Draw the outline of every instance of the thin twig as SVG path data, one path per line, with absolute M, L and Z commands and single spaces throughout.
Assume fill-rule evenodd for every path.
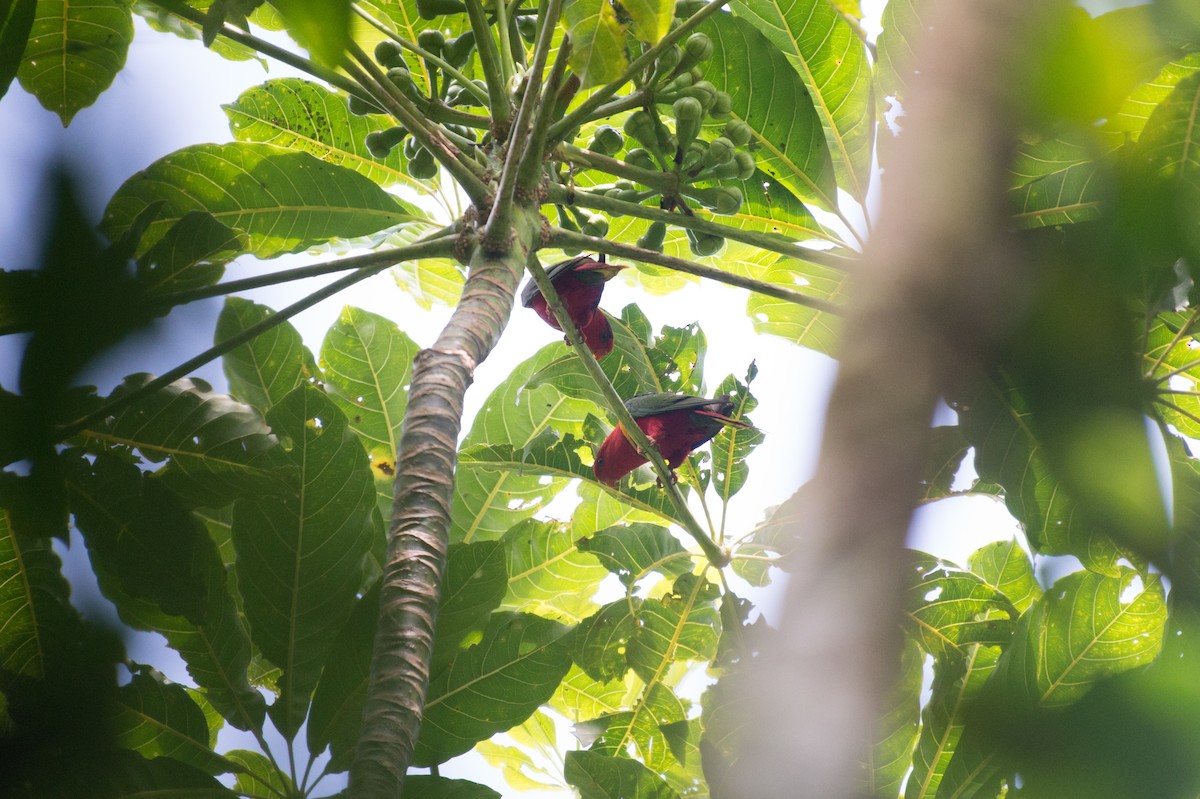
M 826 300 L 810 296 L 776 285 L 730 273 L 723 270 L 607 239 L 589 236 L 555 227 L 550 230 L 546 243 L 551 246 L 590 250 L 639 261 L 710 279 L 827 313 L 842 315 L 842 307 Z

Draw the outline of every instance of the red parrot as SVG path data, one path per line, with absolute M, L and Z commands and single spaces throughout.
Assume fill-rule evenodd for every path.
M 671 469 L 678 467 L 692 450 L 713 438 L 725 425 L 747 430 L 753 427 L 749 423 L 729 416 L 735 405 L 729 397 L 707 398 L 667 393 L 648 393 L 632 397 L 624 403 L 638 426 L 657 448 Z M 622 477 L 648 461 L 632 444 L 619 424 L 605 439 L 595 456 L 594 471 L 598 481 L 613 487 Z
M 586 255 L 552 265 L 545 271 L 563 302 L 570 317 L 580 331 L 583 340 L 597 360 L 610 353 L 614 345 L 613 333 L 606 315 L 597 308 L 606 282 L 625 266 L 597 261 Z M 530 280 L 525 286 L 521 296 L 522 304 L 533 309 L 542 319 L 556 329 L 562 329 L 534 281 Z

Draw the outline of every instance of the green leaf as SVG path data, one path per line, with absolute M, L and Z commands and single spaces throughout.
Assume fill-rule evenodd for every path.
M 1200 424 L 1189 417 L 1200 416 L 1200 369 L 1194 363 L 1193 347 L 1197 345 L 1186 313 L 1160 313 L 1150 325 L 1146 337 L 1144 360 L 1147 378 L 1160 381 L 1160 387 L 1165 393 L 1156 407 L 1163 420 L 1188 437 L 1200 437 Z M 1190 329 L 1180 332 L 1186 324 Z
M 492 767 L 500 771 L 506 783 L 517 792 L 554 791 L 560 787 L 561 778 L 539 762 L 538 751 L 529 751 L 521 747 L 501 745 L 491 740 L 478 742 L 475 749 Z M 537 718 L 544 714 L 538 713 L 533 718 Z
M 644 601 L 638 615 L 638 629 L 628 648 L 627 655 L 631 668 L 646 682 L 651 685 L 663 679 L 671 666 L 682 661 L 709 661 L 715 656 L 721 626 L 719 614 L 713 604 L 718 594 L 716 587 L 703 578 L 688 573 L 679 577 L 670 592 L 660 598 Z
M 747 301 L 746 312 L 751 319 L 756 332 L 772 334 L 823 354 L 835 354 L 840 340 L 840 320 L 836 315 L 757 293 L 752 293 Z M 848 289 L 848 274 L 842 270 L 781 257 L 757 278 L 764 281 L 802 292 L 815 298 L 836 301 L 840 301 Z
M 239 792 L 248 796 L 289 796 L 294 794 L 295 789 L 290 779 L 277 768 L 268 757 L 257 751 L 236 749 L 226 753 L 226 758 L 240 765 L 244 770 L 237 774 L 234 787 Z
M 657 43 L 669 30 L 674 14 L 675 0 L 627 0 L 621 5 L 633 20 L 632 29 L 635 36 L 640 40 L 652 45 Z
M 656 774 L 637 761 L 624 756 L 609 756 L 589 751 L 573 751 L 566 753 L 564 775 L 568 783 L 579 789 L 581 799 L 678 799 L 679 795 Z
M 217 755 L 209 745 L 210 731 L 203 712 L 182 686 L 163 682 L 151 674 L 143 671 L 135 674 L 130 682 L 119 689 L 119 704 L 113 721 L 118 745 L 138 752 L 146 758 L 170 757 L 214 774 L 235 770 L 235 766 Z
M 956 425 L 951 426 L 935 426 L 931 432 L 931 446 L 921 485 L 922 489 L 921 500 L 929 501 L 950 496 L 952 484 L 970 447 L 962 428 Z
M 968 561 L 968 569 L 1002 593 L 1017 610 L 1023 613 L 1042 595 L 1042 588 L 1038 583 L 1029 557 L 1015 539 L 988 543 L 970 555 Z
M 421 308 L 428 311 L 436 304 L 450 306 L 456 305 L 462 293 L 465 282 L 465 269 L 452 259 L 436 259 L 426 258 L 415 262 L 409 261 L 396 265 L 391 272 L 396 283 L 409 294 Z
M 1106 198 L 1104 175 L 1097 162 L 1099 155 L 1091 145 L 1062 138 L 1055 138 L 1020 145 L 1010 168 L 1014 185 L 1009 191 L 1017 225 L 1031 228 L 1071 224 L 1098 219 L 1101 214 L 1101 204 Z
M 223 590 L 222 580 L 213 585 L 213 575 L 225 576 L 216 547 L 203 527 L 162 480 L 112 455 L 101 453 L 90 463 L 81 457 L 67 461 L 75 524 L 83 534 L 90 553 L 106 562 L 125 594 L 152 602 L 165 614 L 182 616 L 195 625 L 206 623 L 213 590 Z
M 519 521 L 531 517 L 547 504 L 565 485 L 568 473 L 524 468 L 522 454 L 551 424 L 556 429 L 578 430 L 586 415 L 589 405 L 570 399 L 552 386 L 541 386 L 527 391 L 526 384 L 532 374 L 558 358 L 563 351 L 562 343 L 542 347 L 536 355 L 515 367 L 509 376 L 490 394 L 462 442 L 452 508 L 450 541 L 496 540 Z M 490 444 L 498 448 L 483 459 L 468 457 L 467 453 Z
M 201 380 L 183 378 L 140 398 L 131 405 L 82 434 L 92 441 L 136 449 L 148 462 L 164 464 L 156 473 L 165 485 L 193 506 L 221 507 L 239 497 L 254 497 L 269 493 L 278 494 L 286 489 L 295 470 L 279 447 L 279 441 L 256 410 L 217 393 Z M 125 395 L 149 381 L 149 375 L 131 375 L 112 393 L 114 398 Z
M 1134 570 L 1121 566 L 1116 577 L 1085 571 L 1072 573 L 1061 579 L 1023 615 L 999 667 L 1010 697 L 1029 706 L 1060 707 L 1080 699 L 1096 681 L 1151 662 L 1161 649 L 1167 609 L 1160 575 L 1141 576 Z
M 505 533 L 502 539 L 502 550 L 507 558 L 508 588 L 501 605 L 504 609 L 527 612 L 567 621 L 578 621 L 592 612 L 596 606 L 592 600 L 597 585 L 607 572 L 591 555 L 584 552 L 577 546 L 576 531 L 560 524 L 529 519 L 519 523 Z
M 882 30 L 877 39 L 877 63 L 874 73 L 877 100 L 884 104 L 892 97 L 899 105 L 903 105 L 908 88 L 916 74 L 913 65 L 913 45 L 923 26 L 922 14 L 928 15 L 928 3 L 923 0 L 892 0 L 884 6 L 881 18 Z
M 787 568 L 788 558 L 777 557 L 792 552 L 797 543 L 796 532 L 808 516 L 805 489 L 801 488 L 780 505 L 769 509 L 763 522 L 756 527 L 734 548 L 732 567 L 735 574 L 754 585 L 761 586 L 769 582 L 769 565 Z
M 489 787 L 466 780 L 447 778 L 429 775 L 410 775 L 405 777 L 404 786 L 405 795 L 417 799 L 501 799 L 501 795 Z
M 551 707 L 573 722 L 577 723 L 610 714 L 633 705 L 641 688 L 640 681 L 631 673 L 627 674 L 624 680 L 605 682 L 594 680 L 577 666 L 573 666 L 562 681 L 550 703 Z
M 651 572 L 657 571 L 666 576 L 675 578 L 690 572 L 694 565 L 690 554 L 670 532 L 667 528 L 652 524 L 636 523 L 631 525 L 606 528 L 587 538 L 579 540 L 578 546 L 581 551 L 595 555 L 608 571 L 618 576 L 622 583 L 630 587 Z
M 64 0 L 39 1 L 17 75 L 22 86 L 37 98 L 43 107 L 57 114 L 65 128 L 79 110 L 91 105 L 111 84 L 125 62 L 127 51 L 133 37 L 132 19 L 127 0 L 96 0 L 83 4 L 68 3 Z
M 350 169 L 324 162 L 306 153 L 285 151 L 266 144 L 240 142 L 225 144 L 198 144 L 170 153 L 128 179 L 111 198 L 100 228 L 113 240 L 124 234 L 142 211 L 158 201 L 165 204 L 142 238 L 139 253 L 151 247 L 169 228 L 191 211 L 205 211 L 226 225 L 247 235 L 250 253 L 263 259 L 301 250 L 334 239 L 367 235 L 406 222 L 424 219 L 423 215 L 386 193 L 378 184 Z
M 320 366 L 326 389 L 334 402 L 344 413 L 365 447 L 370 462 L 381 511 L 390 511 L 399 437 L 406 407 L 413 360 L 419 347 L 392 322 L 378 315 L 346 305 L 335 324 L 328 331 L 321 349 Z
M 437 618 L 432 671 L 436 671 L 440 664 L 453 658 L 486 627 L 492 610 L 499 608 L 509 586 L 505 547 L 498 540 L 450 545 Z
M 1152 113 L 1169 95 L 1173 88 L 1182 80 L 1200 71 L 1200 53 L 1192 52 L 1164 65 L 1158 75 L 1136 87 L 1124 101 L 1119 111 L 1103 123 L 1103 129 L 1129 135 L 1135 138 L 1140 135 Z
M 833 164 L 822 126 L 807 88 L 782 52 L 748 22 L 725 14 L 715 14 L 698 28 L 713 39 L 715 53 L 705 66 L 705 78 L 733 98 L 732 116 L 750 124 L 759 147 L 756 153 L 759 168 L 776 179 L 802 200 L 828 208 L 836 207 L 836 185 Z
M 635 598 L 618 600 L 605 606 L 578 624 L 572 635 L 571 653 L 573 661 L 590 677 L 600 683 L 623 678 L 629 668 L 626 656 L 627 646 L 637 629 L 637 612 L 642 601 Z
M 1004 643 L 1010 638 L 1017 611 L 1004 595 L 972 573 L 960 570 L 951 564 L 920 552 L 913 552 L 908 576 L 911 581 L 906 590 L 905 610 L 910 632 L 927 652 L 939 660 L 953 660 L 964 656 L 968 645 L 981 642 Z M 996 616 L 989 611 L 1001 611 L 1010 617 L 1007 621 Z
M 684 755 L 683 747 L 679 747 L 679 724 L 686 724 L 686 711 L 684 706 L 671 690 L 660 682 L 648 687 L 631 711 L 620 711 L 601 718 L 575 725 L 576 735 L 586 742 L 587 737 L 596 736 L 590 751 L 611 755 L 624 755 L 632 742 L 646 766 L 655 772 L 661 773 L 679 761 L 675 754 Z
M 741 429 L 725 426 L 712 441 L 712 473 L 713 483 L 724 504 L 745 485 L 749 475 L 749 467 L 745 460 L 764 439 L 763 431 L 756 429 Z M 728 396 L 734 403 L 733 417 L 743 419 L 758 406 L 757 398 L 750 392 L 749 385 L 758 371 L 753 361 L 747 373 L 747 382 L 743 383 L 730 374 L 717 388 L 713 396 Z
M 934 799 L 955 753 L 967 719 L 967 714 L 994 670 L 1000 655 L 1000 648 L 980 645 L 973 645 L 967 648 L 965 657 L 952 662 L 936 661 L 930 699 L 922 713 L 921 731 L 912 759 L 913 770 L 905 790 L 905 799 Z
M 802 0 L 798 3 L 783 4 L 777 0 L 739 0 L 732 5 L 736 15 L 750 22 L 782 52 L 804 82 L 823 126 L 841 187 L 862 203 L 867 190 L 874 135 L 874 114 L 870 66 L 865 45 L 850 25 L 827 0 Z
M 1026 398 L 1017 387 L 999 385 L 991 380 L 984 380 L 971 398 L 958 406 L 961 424 L 975 450 L 975 467 L 980 479 L 1003 487 L 1006 507 L 1023 526 L 1031 548 L 1037 553 L 1050 555 L 1073 554 L 1089 569 L 1111 575 L 1118 574 L 1117 560 L 1127 556 L 1112 540 L 1090 526 L 1078 512 L 1075 501 L 1068 497 L 1046 462 L 1034 430 Z
M 308 50 L 317 62 L 329 68 L 341 67 L 342 56 L 351 43 L 351 10 L 349 0 L 269 0 L 279 12 L 287 30 L 296 41 Z
M 217 283 L 224 273 L 224 264 L 247 249 L 246 237 L 205 212 L 189 212 L 164 234 L 137 262 L 138 278 L 149 296 L 205 287 Z
M 1190 197 L 1200 190 L 1200 157 L 1196 153 L 1199 134 L 1195 128 L 1192 110 L 1200 97 L 1200 72 L 1181 78 L 1165 100 L 1161 102 L 1151 115 L 1135 148 L 1135 153 L 1144 160 L 1150 172 L 1181 183 L 1186 186 Z
M 234 103 L 223 105 L 234 138 L 239 141 L 260 142 L 291 150 L 304 151 L 324 161 L 351 169 L 382 185 L 405 183 L 419 189 L 428 185 L 408 177 L 401 147 L 394 147 L 386 158 L 376 158 L 367 150 L 364 142 L 368 133 L 392 127 L 394 123 L 382 113 L 363 116 L 351 115 L 345 98 L 316 83 L 296 78 L 272 79 L 243 92 Z
M 186 41 L 203 43 L 204 32 L 199 25 L 174 14 L 164 7 L 155 4 L 150 0 L 134 0 L 132 7 L 133 12 L 142 18 L 153 31 L 172 34 Z M 228 60 L 235 61 L 257 60 L 265 69 L 267 65 L 266 60 L 250 47 L 239 44 L 223 37 L 218 36 L 205 46 L 210 51 Z
M 611 82 L 621 74 L 628 64 L 625 52 L 625 33 L 611 4 L 602 0 L 566 0 L 563 6 L 561 23 L 571 39 L 572 45 L 569 62 L 572 69 L 582 82 L 582 89 Z
M 0 98 L 6 94 L 12 80 L 17 74 L 36 14 L 37 0 L 10 0 L 6 5 L 3 15 L 0 15 Z
M 272 712 L 275 723 L 289 738 L 299 728 L 334 634 L 346 622 L 354 606 L 362 577 L 363 559 L 370 547 L 374 496 L 364 450 L 339 410 L 320 390 L 301 385 L 273 407 L 266 418 L 278 435 L 290 439 L 289 456 L 301 475 L 292 497 L 265 497 L 256 502 L 240 500 L 234 506 L 233 539 L 238 556 L 238 582 L 253 640 L 272 663 L 283 669 L 279 682 L 281 695 Z
M 906 636 L 901 652 L 898 673 L 886 699 L 884 709 L 877 721 L 866 770 L 867 792 L 880 799 L 896 799 L 911 763 L 913 749 L 918 733 L 924 655 L 914 640 Z
M 521 723 L 550 698 L 570 666 L 570 656 L 563 637 L 567 629 L 556 622 L 527 614 L 495 613 L 483 634 L 481 642 L 459 654 L 449 666 L 431 679 L 421 728 L 414 756 L 414 764 L 421 766 L 439 763 L 468 750 L 476 743 Z
M 168 757 L 160 757 L 149 760 L 134 752 L 118 749 L 106 754 L 102 778 L 88 785 L 88 791 L 95 795 L 135 798 L 152 797 L 167 799 L 236 799 L 237 795 L 218 782 L 215 778 L 192 766 Z
M 300 385 L 311 383 L 321 375 L 315 360 L 290 322 L 284 322 L 226 354 L 223 359 L 223 367 L 233 395 L 265 412 Z M 273 315 L 274 311 L 266 307 L 238 297 L 227 297 L 218 320 L 214 337 L 217 342 L 224 341 Z
M 63 637 L 63 621 L 75 617 L 70 602 L 70 587 L 61 574 L 61 562 L 46 539 L 18 536 L 8 510 L 0 506 L 0 620 L 0 669 L 9 674 L 42 677 L 45 673 L 48 658 L 53 658 L 56 642 Z
M 350 616 L 338 633 L 316 689 L 306 727 L 309 752 L 319 753 L 329 746 L 331 757 L 328 768 L 336 773 L 349 770 L 361 726 L 362 711 L 367 691 L 373 647 L 379 613 L 380 584 L 378 580 L 356 603 Z

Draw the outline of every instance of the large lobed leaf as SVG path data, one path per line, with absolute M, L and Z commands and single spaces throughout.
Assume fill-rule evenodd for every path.
M 637 761 L 623 756 L 611 756 L 589 751 L 573 751 L 566 754 L 564 773 L 567 781 L 578 789 L 581 799 L 614 799 L 618 797 L 635 797 L 639 799 L 678 799 L 678 794 L 656 774 Z
M 292 495 L 283 498 L 265 497 L 255 502 L 240 500 L 235 504 L 232 534 L 238 557 L 238 583 L 253 639 L 267 659 L 283 670 L 278 682 L 282 693 L 272 712 L 275 723 L 287 736 L 294 735 L 306 715 L 309 700 L 334 636 L 352 612 L 363 576 L 363 559 L 370 547 L 375 499 L 364 450 L 341 413 L 321 390 L 306 385 L 297 388 L 273 407 L 266 418 L 278 436 L 286 437 L 285 449 L 300 475 Z
M 940 661 L 953 661 L 966 656 L 969 645 L 980 643 L 1005 643 L 1012 635 L 1012 623 L 1017 615 L 1016 610 L 1005 596 L 978 576 L 923 553 L 913 552 L 905 601 L 905 610 L 910 632 L 926 651 Z
M 124 234 L 142 212 L 159 201 L 163 204 L 141 240 L 138 251 L 146 251 L 169 227 L 190 212 L 203 211 L 248 237 L 249 252 L 263 259 L 298 251 L 334 239 L 367 235 L 401 223 L 423 219 L 424 215 L 385 192 L 376 183 L 351 169 L 322 161 L 307 153 L 283 150 L 264 143 L 194 144 L 166 156 L 129 178 L 110 199 L 101 228 L 113 240 Z
M 37 98 L 44 108 L 57 114 L 66 127 L 78 111 L 92 104 L 110 85 L 124 64 L 128 48 L 133 38 L 132 16 L 126 0 L 88 0 L 76 3 L 65 0 L 39 0 L 17 75 L 22 86 Z
M 1055 138 L 1022 144 L 1018 149 L 1011 170 L 1014 186 L 1008 191 L 1017 224 L 1023 227 L 1037 227 L 1073 224 L 1100 218 L 1102 202 L 1106 199 L 1104 173 L 1097 161 L 1100 155 L 1094 146 L 1065 138 Z
M 596 609 L 592 597 L 598 584 L 607 571 L 578 544 L 576 530 L 557 523 L 528 519 L 515 525 L 501 539 L 502 549 L 507 559 L 508 586 L 501 605 L 505 609 L 533 613 L 565 621 L 578 621 Z
M 850 25 L 827 0 L 738 0 L 732 4 L 736 15 L 749 21 L 784 54 L 804 82 L 823 127 L 841 187 L 862 203 L 866 195 L 874 136 L 874 114 L 870 68 L 865 45 Z
M 119 745 L 138 752 L 147 758 L 170 757 L 214 774 L 235 770 L 237 766 L 214 753 L 210 744 L 210 730 L 203 712 L 184 687 L 166 682 L 155 675 L 143 671 L 134 675 L 132 681 L 119 689 L 119 705 L 113 720 Z
M 302 340 L 297 330 L 288 322 L 284 322 L 227 353 L 223 359 L 223 368 L 229 382 L 231 395 L 254 406 L 264 413 L 300 385 L 310 383 L 318 378 L 319 372 L 315 359 Z M 270 308 L 239 297 L 228 297 L 218 319 L 214 338 L 218 342 L 226 340 L 265 320 L 275 314 Z

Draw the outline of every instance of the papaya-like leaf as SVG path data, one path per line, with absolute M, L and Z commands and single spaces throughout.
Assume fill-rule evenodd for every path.
M 246 250 L 247 242 L 245 235 L 231 228 L 205 212 L 194 211 L 186 214 L 137 260 L 138 278 L 148 296 L 205 287 L 217 283 L 224 273 L 224 264 Z
M 1004 644 L 1010 639 L 1017 612 L 1014 606 L 1000 591 L 977 576 L 924 553 L 911 552 L 909 582 L 906 589 L 905 610 L 909 631 L 925 650 L 939 660 L 954 660 L 964 656 L 969 645 L 981 642 Z M 1003 612 L 1006 619 L 991 611 Z
M 717 588 L 704 578 L 688 573 L 677 578 L 671 590 L 662 597 L 644 602 L 638 614 L 638 629 L 628 648 L 627 656 L 631 667 L 644 681 L 651 685 L 662 680 L 671 666 L 682 661 L 709 661 L 715 656 L 721 628 L 719 612 L 714 605 L 718 595 Z
M 641 799 L 678 799 L 679 795 L 659 776 L 638 761 L 621 755 L 612 756 L 584 750 L 568 752 L 565 759 L 564 775 L 567 782 L 577 788 L 582 799 L 618 799 L 622 797 L 637 797 Z
M 756 332 L 774 335 L 821 353 L 832 355 L 836 353 L 840 335 L 840 319 L 834 314 L 759 293 L 752 293 L 747 300 L 746 311 Z M 759 276 L 761 280 L 795 290 L 816 298 L 838 302 L 843 299 L 848 287 L 848 274 L 843 270 L 780 256 Z
M 628 64 L 625 49 L 626 34 L 611 3 L 600 0 L 566 0 L 563 5 L 561 23 L 572 40 L 570 63 L 572 70 L 579 76 L 583 88 L 604 84 L 614 80 L 622 73 Z
M 1002 593 L 1017 610 L 1023 613 L 1044 593 L 1033 571 L 1033 563 L 1014 537 L 1005 541 L 993 542 L 985 545 L 970 555 L 968 561 L 968 569 Z
M 226 753 L 225 757 L 242 767 L 236 775 L 234 788 L 243 795 L 264 796 L 277 795 L 286 796 L 295 791 L 291 779 L 284 773 L 265 755 L 260 752 L 251 750 L 236 749 Z
M 654 772 L 661 773 L 680 762 L 679 758 L 685 755 L 679 733 L 686 735 L 686 726 L 681 730 L 680 725 L 686 725 L 686 709 L 678 697 L 661 682 L 648 687 L 632 710 L 618 712 L 575 726 L 576 736 L 595 737 L 589 751 L 612 755 L 622 755 L 627 752 L 629 745 L 633 744 L 645 765 Z
M 116 192 L 106 208 L 101 228 L 111 238 L 120 238 L 144 209 L 162 201 L 162 210 L 143 236 L 138 252 L 148 250 L 169 228 L 190 212 L 203 211 L 248 237 L 249 253 L 265 259 L 289 252 L 294 252 L 335 239 L 367 235 L 406 222 L 421 220 L 425 215 L 389 194 L 372 180 L 348 168 L 325 162 L 307 153 L 284 150 L 262 143 L 237 142 L 225 144 L 200 144 L 187 147 L 163 157 L 127 180 Z
M 0 669 L 9 674 L 43 677 L 49 660 L 54 657 L 55 647 L 66 644 L 71 622 L 75 620 L 75 612 L 70 604 L 70 588 L 61 572 L 61 562 L 46 539 L 18 535 L 5 502 L 0 502 L 0 617 L 4 622 L 0 627 Z
M 338 68 L 341 64 L 342 58 L 351 41 L 351 10 L 349 0 L 269 0 L 281 16 L 287 31 L 299 44 L 306 48 L 317 62 L 329 68 Z
M 129 46 L 133 38 L 133 26 L 129 3 L 124 0 L 101 0 L 80 4 L 52 0 L 36 3 L 36 11 L 17 73 L 21 85 L 38 99 L 43 107 L 57 114 L 65 128 L 80 109 L 91 105 L 109 87 L 124 64 Z
M 623 678 L 629 667 L 626 657 L 627 646 L 637 629 L 637 613 L 642 601 L 636 598 L 618 600 L 605 606 L 591 616 L 579 623 L 572 634 L 571 654 L 574 662 L 590 677 L 599 682 L 606 682 Z
M 637 523 L 627 526 L 609 527 L 577 542 L 581 551 L 591 553 L 612 573 L 616 575 L 626 586 L 631 587 L 649 573 L 656 571 L 672 578 L 676 578 L 691 571 L 693 567 L 691 555 L 666 527 L 645 523 Z
M 917 738 L 920 716 L 920 699 L 924 656 L 914 640 L 906 637 L 901 652 L 899 670 L 885 700 L 883 711 L 878 718 L 865 774 L 868 794 L 881 799 L 896 799 L 911 764 L 913 748 Z
M 504 609 L 533 613 L 565 621 L 579 621 L 592 612 L 596 606 L 592 599 L 599 582 L 607 573 L 594 557 L 579 547 L 575 530 L 555 522 L 528 519 L 513 526 L 501 539 L 502 549 L 507 559 L 508 586 L 501 605 Z
M 0 15 L 0 97 L 4 96 L 17 72 L 36 16 L 37 0 L 10 0 L 5 6 L 3 15 Z
M 726 426 L 714 437 L 712 445 L 712 483 L 725 504 L 745 485 L 749 477 L 749 466 L 745 460 L 764 439 L 764 433 L 757 428 L 743 429 Z M 745 384 L 731 374 L 724 379 L 713 394 L 717 397 L 726 396 L 733 402 L 734 408 L 731 413 L 734 418 L 744 419 L 758 406 L 758 400 L 749 390 L 757 371 L 756 365 L 752 362 L 747 372 Z
M 223 359 L 223 366 L 233 396 L 254 406 L 264 413 L 299 386 L 316 380 L 320 374 L 316 361 L 296 330 L 289 322 L 284 322 L 226 354 Z M 215 338 L 218 342 L 228 339 L 275 314 L 270 308 L 239 297 L 228 297 L 217 322 Z
M 1008 192 L 1018 226 L 1030 228 L 1071 224 L 1100 218 L 1106 191 L 1105 173 L 1097 161 L 1103 155 L 1093 146 L 1066 138 L 1051 138 L 1032 143 L 1024 143 L 1019 146 L 1010 169 L 1013 185 Z
M 210 730 L 203 712 L 183 686 L 167 683 L 154 674 L 144 670 L 135 674 L 130 682 L 118 690 L 119 702 L 114 720 L 118 744 L 123 748 L 134 750 L 147 758 L 168 757 L 194 766 L 212 774 L 238 770 L 237 765 L 217 755 L 210 745 Z
M 421 727 L 414 755 L 414 764 L 421 765 L 440 763 L 469 749 L 476 743 L 521 723 L 552 696 L 571 664 L 568 646 L 564 639 L 567 628 L 556 622 L 527 614 L 500 612 L 494 614 L 479 643 L 460 653 L 447 668 L 431 678 Z
M 370 547 L 373 528 L 374 493 L 364 450 L 340 411 L 321 390 L 307 385 L 296 388 L 268 412 L 267 419 L 275 432 L 290 443 L 284 447 L 300 476 L 291 496 L 238 501 L 234 506 L 233 539 L 238 556 L 238 586 L 251 628 L 251 637 L 266 657 L 283 671 L 278 682 L 282 694 L 271 712 L 276 725 L 289 737 L 296 734 L 307 712 L 309 700 L 335 635 L 351 614 L 362 579 L 363 560 Z

